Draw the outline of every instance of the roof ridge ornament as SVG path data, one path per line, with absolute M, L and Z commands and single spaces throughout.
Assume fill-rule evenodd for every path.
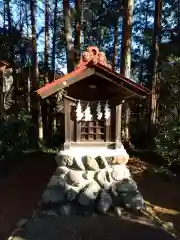
M 109 64 L 107 59 L 105 53 L 101 51 L 95 46 L 90 46 L 85 50 L 87 51 L 83 51 L 82 56 L 81 54 L 80 60 L 77 66 L 75 67 L 78 68 L 84 66 L 91 62 L 96 65 L 97 64 L 99 64 L 107 68 L 112 69 L 112 66 Z

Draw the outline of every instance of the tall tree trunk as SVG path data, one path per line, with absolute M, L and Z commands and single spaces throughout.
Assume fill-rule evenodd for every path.
M 30 5 L 31 15 L 31 19 L 32 37 L 32 93 L 33 91 L 32 98 L 32 117 L 35 125 L 37 141 L 43 139 L 42 122 L 41 116 L 40 113 L 40 102 L 38 96 L 33 92 L 39 88 L 38 71 L 38 65 L 37 52 L 36 33 L 36 16 L 35 18 L 36 10 L 36 0 L 31 0 Z
M 4 0 L 3 2 L 3 27 L 5 30 L 6 26 L 6 5 Z
M 44 84 L 48 82 L 48 74 L 49 66 L 48 62 L 49 56 L 48 52 L 49 48 L 49 0 L 45 0 L 45 25 L 44 23 L 45 29 L 44 35 L 45 39 L 44 50 Z M 48 100 L 46 99 L 40 101 L 41 105 L 42 112 L 43 130 L 43 134 L 44 140 L 48 141 L 47 137 L 48 139 L 50 137 L 52 132 L 52 128 L 50 123 L 52 123 L 51 119 L 50 108 L 51 108 L 50 104 L 48 104 L 50 97 Z
M 53 31 L 52 46 L 52 61 L 51 59 L 52 65 L 52 76 L 51 81 L 55 80 L 54 79 L 55 73 L 55 64 L 56 48 L 56 41 L 57 25 L 57 16 L 58 4 L 58 0 L 55 0 L 54 5 L 54 16 Z
M 142 46 L 142 50 L 140 62 L 140 67 L 139 80 L 139 84 L 143 84 L 144 76 L 143 78 L 144 70 L 144 61 L 145 53 L 147 49 L 144 42 L 144 44 Z M 147 30 L 148 24 L 148 14 L 150 2 L 150 0 L 147 0 L 145 12 L 144 27 L 142 28 L 142 32 L 143 38 L 146 30 Z M 139 99 L 136 106 L 137 106 L 136 110 L 137 114 L 136 113 L 137 117 L 137 125 L 139 125 L 140 115 L 141 113 L 142 115 L 142 111 L 140 111 L 140 103 L 142 103 L 142 101 L 143 100 Z M 143 0 L 142 0 L 140 4 L 143 4 Z M 140 12 L 140 16 L 142 16 L 142 12 Z M 143 22 L 143 19 L 142 20 Z
M 67 71 L 69 72 L 73 71 L 74 67 L 74 48 L 72 38 L 72 31 L 71 16 L 69 4 L 69 0 L 63 0 L 63 4 L 64 18 L 64 30 L 66 46 L 67 62 Z
M 142 50 L 141 59 L 140 74 L 139 83 L 142 84 L 143 80 L 144 66 L 143 59 L 144 61 L 145 52 L 146 48 L 144 43 L 142 47 L 143 48 Z M 148 15 L 150 0 L 147 0 L 145 14 L 145 22 L 144 20 L 145 24 L 144 27 L 142 31 L 143 34 L 143 36 L 147 28 L 148 24 Z
M 52 65 L 52 76 L 50 77 L 50 81 L 53 81 L 55 77 L 55 67 L 56 51 L 56 41 L 57 25 L 57 20 L 58 4 L 58 0 L 55 0 L 54 3 L 54 17 L 53 30 L 52 47 L 52 61 L 51 59 Z M 56 124 L 57 104 L 57 99 L 55 96 L 53 103 L 53 108 L 54 116 L 52 126 L 53 124 L 52 128 L 54 134 L 56 132 L 56 128 L 57 122 Z
M 15 114 L 17 111 L 17 104 L 18 98 L 17 96 L 18 92 L 18 88 L 17 79 L 16 75 L 14 62 L 15 58 L 14 49 L 13 36 L 12 15 L 10 5 L 10 1 L 8 0 L 4 0 L 4 5 L 6 10 L 8 23 L 8 28 L 9 42 L 10 58 L 10 62 L 13 72 L 12 71 L 13 79 L 14 96 L 15 108 Z
M 53 98 L 51 95 L 48 102 L 47 99 L 46 99 L 42 101 L 42 110 L 44 126 L 44 134 L 46 141 L 51 140 L 51 138 L 53 134 L 52 130 L 53 118 Z M 45 0 L 45 38 L 44 57 L 44 66 L 45 72 L 44 79 L 46 84 L 49 80 L 51 83 L 51 78 L 49 78 L 49 52 L 48 54 L 49 46 L 49 11 L 50 7 L 49 4 L 49 0 Z
M 158 87 L 159 76 L 158 72 L 159 54 L 160 35 L 161 25 L 161 20 L 162 4 L 163 0 L 156 0 L 155 3 L 155 7 L 154 26 L 154 31 L 152 45 L 152 69 L 151 73 L 152 73 L 150 77 L 151 77 L 152 88 L 151 101 L 151 130 L 153 131 L 154 128 L 156 124 L 158 108 L 157 110 Z
M 27 66 L 28 70 L 27 77 L 27 105 L 28 111 L 30 114 L 31 108 L 31 94 L 30 96 L 31 90 L 31 74 L 30 59 L 28 55 L 27 60 Z M 29 7 L 28 3 L 25 3 L 24 7 L 25 15 L 26 32 L 26 34 L 27 39 L 31 39 L 29 37 L 29 18 L 28 20 L 29 14 L 28 15 L 29 11 Z M 31 45 L 29 42 L 27 48 L 30 48 L 31 50 Z
M 49 0 L 45 0 L 45 36 L 44 34 L 45 39 L 44 52 L 44 71 L 45 69 L 44 80 L 45 82 L 43 83 L 47 83 L 48 81 L 48 77 L 49 63 L 48 65 L 49 56 L 48 52 L 49 48 Z
M 24 8 L 25 6 L 24 12 L 25 10 L 25 16 L 26 30 L 26 35 L 29 40 L 29 23 L 28 16 L 29 18 L 28 14 L 29 10 L 28 8 L 28 4 L 26 2 L 25 4 Z
M 76 10 L 76 14 L 75 29 L 75 39 L 74 44 L 75 56 L 75 60 L 74 58 L 76 65 L 79 62 L 80 58 L 80 52 L 81 36 L 81 12 L 82 4 L 82 0 L 76 0 L 75 6 Z
M 124 10 L 123 29 L 122 43 L 121 50 L 121 60 L 120 71 L 125 77 L 130 78 L 131 64 L 131 42 L 132 26 L 133 14 L 133 10 L 134 0 L 126 0 L 124 6 Z M 127 142 L 129 142 L 130 138 L 129 131 L 130 111 L 130 107 L 127 101 L 124 105 L 125 107 L 125 130 L 124 128 L 125 136 L 124 135 L 126 143 Z
M 114 30 L 114 35 L 113 50 L 113 60 L 112 67 L 113 65 L 113 70 L 116 71 L 116 62 L 118 47 L 118 27 L 119 19 L 117 19 L 115 23 Z

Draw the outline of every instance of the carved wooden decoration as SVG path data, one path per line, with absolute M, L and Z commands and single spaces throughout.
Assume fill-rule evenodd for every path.
M 108 62 L 104 52 L 100 51 L 99 50 L 98 48 L 94 46 L 89 46 L 91 47 L 88 47 L 86 51 L 83 52 L 81 57 L 80 60 L 80 61 L 76 68 L 82 67 L 82 66 L 86 65 L 86 64 L 91 62 L 96 65 L 97 64 L 99 64 L 110 69 L 112 69 L 112 67 Z

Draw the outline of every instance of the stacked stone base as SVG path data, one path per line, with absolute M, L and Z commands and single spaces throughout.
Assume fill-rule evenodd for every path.
M 129 157 L 127 153 L 121 155 L 111 156 L 95 155 L 88 156 L 88 155 L 81 156 L 66 155 L 65 152 L 61 153 L 56 156 L 56 161 L 58 165 L 56 171 L 50 180 L 45 191 L 43 193 L 41 205 L 41 214 L 50 215 L 70 215 L 83 214 L 83 215 L 96 213 L 107 214 L 112 209 L 117 209 L 117 207 L 130 209 L 138 211 L 144 208 L 144 201 L 139 191 L 138 190 L 136 182 L 132 178 L 130 172 L 126 165 Z

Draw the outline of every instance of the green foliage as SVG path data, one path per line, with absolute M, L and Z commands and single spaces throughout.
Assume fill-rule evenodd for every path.
M 166 120 L 168 121 L 164 121 L 164 126 L 162 126 L 163 124 L 161 121 L 160 127 L 158 130 L 157 136 L 155 139 L 156 146 L 156 150 L 164 159 L 166 164 L 169 166 L 174 162 L 179 161 L 180 163 L 180 145 L 179 147 L 180 139 L 180 122 L 172 121 Z
M 31 120 L 31 119 L 29 115 L 20 114 L 17 118 L 17 116 L 11 117 L 7 120 L 1 121 L 0 126 L 0 150 L 1 160 L 8 156 L 12 154 L 21 153 L 24 151 L 33 149 L 35 146 L 35 141 L 34 143 L 35 135 L 34 127 Z
M 165 162 L 168 166 L 175 162 L 180 162 L 180 107 L 180 75 L 180 59 L 176 57 L 172 57 L 168 59 L 168 61 L 163 67 L 163 76 L 164 82 L 161 89 L 160 96 L 160 109 L 161 109 L 159 118 L 159 122 L 157 126 L 157 134 L 155 140 L 156 151 L 164 158 Z

